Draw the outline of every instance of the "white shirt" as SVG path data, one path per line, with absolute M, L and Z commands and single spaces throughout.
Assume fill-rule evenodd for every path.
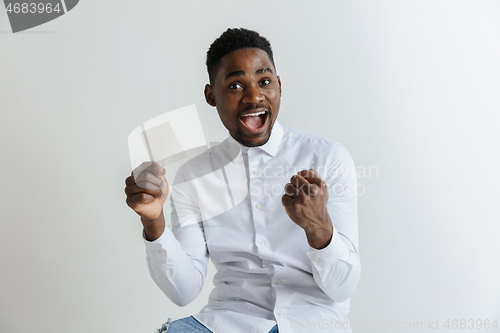
M 172 230 L 167 227 L 162 236 L 153 242 L 145 241 L 148 267 L 152 278 L 173 303 L 182 307 L 196 298 L 202 289 L 209 256 L 217 269 L 208 303 L 195 318 L 215 333 L 267 333 L 276 323 L 280 333 L 297 332 L 351 332 L 347 315 L 349 311 L 350 297 L 356 288 L 360 274 L 358 247 L 356 175 L 353 161 L 347 150 L 339 143 L 282 126 L 276 121 L 270 138 L 265 145 L 253 148 L 242 146 L 230 136 L 221 144 L 190 160 L 181 167 L 171 188 Z M 328 186 L 329 194 L 327 209 L 334 226 L 333 238 L 328 246 L 320 250 L 309 247 L 304 230 L 289 218 L 281 202 L 285 184 L 300 170 L 315 168 Z

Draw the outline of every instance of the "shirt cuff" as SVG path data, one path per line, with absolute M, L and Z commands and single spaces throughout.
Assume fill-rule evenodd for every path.
M 346 245 L 338 233 L 337 229 L 334 227 L 332 238 L 329 244 L 325 248 L 321 249 L 316 249 L 309 246 L 310 250 L 307 254 L 313 263 L 324 264 L 330 263 L 337 260 L 347 260 L 350 254 L 348 249 Z
M 157 243 L 161 243 L 161 241 L 162 237 L 166 237 L 165 234 L 166 234 L 167 226 L 165 226 L 164 230 L 161 236 L 155 240 L 153 241 L 148 241 L 146 237 L 145 231 L 143 228 L 142 235 L 143 239 L 147 247 L 147 244 Z
M 173 234 L 170 228 L 166 227 L 161 236 L 157 239 L 153 241 L 149 241 L 146 239 L 144 229 L 142 233 L 143 239 L 146 249 L 147 256 L 152 260 L 159 262 L 166 262 L 168 257 L 173 255 L 175 258 L 176 247 L 175 249 L 175 244 L 177 244 L 177 240 Z

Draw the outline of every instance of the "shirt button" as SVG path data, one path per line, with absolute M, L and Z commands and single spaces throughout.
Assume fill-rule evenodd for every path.
M 162 254 L 166 252 L 165 251 L 164 249 L 160 249 L 159 251 L 158 249 L 158 253 Z
M 258 170 L 253 170 L 253 172 L 251 172 L 255 175 L 258 175 L 259 171 L 258 173 Z
M 165 277 L 166 280 L 169 281 L 168 277 Z
M 258 202 L 255 206 L 256 209 L 260 209 L 261 206 Z
M 319 258 L 318 257 L 314 257 L 313 260 L 315 261 L 319 261 Z
M 254 149 L 254 147 L 249 148 L 250 151 L 253 151 Z
M 263 246 L 267 243 L 266 242 L 262 240 L 258 243 Z
M 331 282 L 329 280 L 325 280 L 325 284 L 327 284 Z
M 266 266 L 271 266 L 272 264 L 271 263 L 267 263 Z
M 278 314 L 280 317 L 284 315 L 284 314 L 281 310 Z
M 276 282 L 277 285 L 279 285 L 283 282 L 282 281 L 281 279 L 277 279 Z

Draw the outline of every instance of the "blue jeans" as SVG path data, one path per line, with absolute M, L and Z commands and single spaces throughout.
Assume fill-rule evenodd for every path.
M 211 331 L 199 322 L 198 322 L 194 317 L 191 316 L 180 319 L 171 322 L 170 326 L 166 332 L 169 333 L 213 333 Z M 279 333 L 278 329 L 276 324 L 268 333 Z

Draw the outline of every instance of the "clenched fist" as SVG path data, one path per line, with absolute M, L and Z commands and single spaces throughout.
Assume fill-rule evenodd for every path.
M 156 163 L 152 162 L 145 162 L 131 172 L 133 173 L 125 179 L 125 192 L 127 196 L 126 203 L 130 207 L 140 216 L 144 227 L 147 239 L 151 241 L 157 239 L 163 232 L 165 225 L 163 214 L 163 206 L 168 194 L 168 184 L 165 178 L 165 169 Z
M 330 242 L 333 232 L 333 226 L 326 208 L 329 195 L 327 185 L 314 169 L 303 170 L 292 176 L 289 183 L 284 186 L 285 193 L 282 198 L 282 202 L 286 212 L 292 221 L 304 229 L 309 243 L 311 247 L 318 249 L 326 247 Z

